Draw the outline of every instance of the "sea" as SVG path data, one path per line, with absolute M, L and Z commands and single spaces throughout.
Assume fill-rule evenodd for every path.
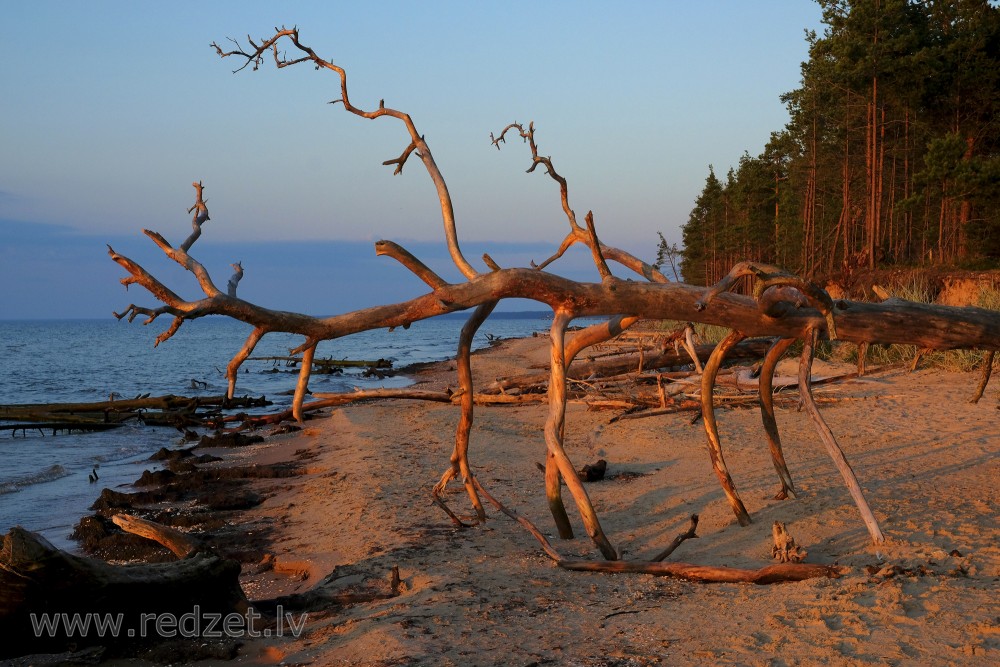
M 166 327 L 108 319 L 0 321 L 0 404 L 92 402 L 149 395 L 216 396 L 226 393 L 225 366 L 250 334 L 251 326 L 226 318 L 208 317 L 185 323 L 173 337 L 154 348 L 155 337 Z M 130 423 L 108 431 L 77 433 L 0 430 L 0 535 L 17 525 L 39 533 L 59 548 L 76 551 L 71 531 L 105 487 L 127 492 L 145 469 L 156 469 L 148 457 L 160 448 L 181 445 L 181 435 L 175 428 Z M 318 344 L 316 358 L 392 360 L 394 368 L 454 358 L 460 331 L 467 315 L 455 314 L 413 323 L 409 329 L 374 330 Z M 298 375 L 282 363 L 267 360 L 246 360 L 237 381 L 236 396 L 265 396 L 274 404 L 257 412 L 287 409 Z M 542 312 L 494 313 L 480 329 L 473 344 L 476 349 L 490 345 L 491 339 L 517 338 L 548 331 L 552 313 Z M 363 377 L 361 369 L 346 369 L 343 375 L 312 375 L 309 389 L 318 393 L 407 386 L 414 381 L 404 371 L 382 378 Z M 303 337 L 276 333 L 265 336 L 254 351 L 253 357 L 280 357 L 301 343 Z

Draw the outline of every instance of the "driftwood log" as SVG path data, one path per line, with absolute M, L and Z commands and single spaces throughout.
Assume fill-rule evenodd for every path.
M 50 431 L 54 434 L 60 431 L 95 431 L 115 428 L 131 420 L 138 420 L 147 425 L 182 427 L 207 425 L 221 418 L 223 409 L 263 407 L 272 405 L 266 398 L 218 396 L 188 397 L 169 395 L 150 398 L 149 394 L 131 399 L 122 399 L 84 403 L 28 404 L 0 405 L 0 419 L 25 423 L 0 425 L 0 432 L 9 431 L 14 435 L 19 431 L 25 434 L 28 430 Z
M 340 97 L 333 101 L 349 113 L 368 120 L 388 118 L 401 124 L 410 140 L 399 156 L 385 162 L 399 174 L 412 156 L 420 160 L 436 190 L 449 256 L 465 280 L 450 284 L 404 249 L 388 240 L 375 243 L 375 252 L 398 261 L 429 287 L 429 292 L 411 300 L 325 317 L 267 309 L 237 297 L 236 284 L 244 272 L 240 264 L 224 293 L 189 251 L 209 219 L 202 182 L 197 182 L 191 235 L 177 247 L 153 230 L 144 232 L 162 251 L 196 278 L 204 297 L 186 300 L 135 262 L 109 248 L 110 257 L 128 273 L 121 283 L 143 287 L 163 305 L 151 308 L 130 303 L 117 317 L 131 321 L 141 314 L 147 324 L 164 315 L 174 318 L 169 328 L 156 338 L 157 345 L 171 337 L 183 323 L 208 315 L 221 315 L 249 323 L 255 328 L 228 365 L 229 395 L 234 394 L 239 368 L 264 336 L 277 331 L 300 334 L 304 341 L 288 354 L 301 356 L 300 371 L 290 415 L 301 422 L 305 414 L 304 399 L 318 343 L 371 329 L 400 327 L 445 313 L 477 309 L 462 334 L 458 356 L 461 413 L 453 455 L 434 493 L 459 476 L 480 521 L 484 517 L 478 484 L 469 457 L 474 405 L 468 342 L 499 300 L 524 297 L 546 305 L 553 311 L 548 390 L 549 415 L 544 428 L 546 459 L 545 489 L 553 517 L 562 538 L 574 534 L 560 494 L 565 482 L 585 528 L 606 560 L 618 557 L 563 446 L 566 423 L 567 379 L 573 359 L 586 347 L 611 339 L 642 318 L 675 320 L 720 325 L 734 331 L 727 344 L 711 353 L 703 378 L 703 414 L 712 465 L 740 524 L 751 522 L 724 461 L 722 443 L 712 415 L 714 375 L 730 347 L 745 336 L 805 340 L 808 350 L 802 361 L 807 379 L 814 339 L 843 339 L 860 345 L 902 343 L 925 349 L 978 348 L 1000 350 L 1000 314 L 986 310 L 925 305 L 892 298 L 877 304 L 833 299 L 815 284 L 774 267 L 748 262 L 739 265 L 716 286 L 708 288 L 668 281 L 656 268 L 599 240 L 593 214 L 588 211 L 582 225 L 570 205 L 567 181 L 538 149 L 534 125 L 510 124 L 491 139 L 499 150 L 509 137 L 520 139 L 530 149 L 530 173 L 539 168 L 556 182 L 569 231 L 551 257 L 528 268 L 504 268 L 484 254 L 482 270 L 474 267 L 461 251 L 451 196 L 429 146 L 409 115 L 383 104 L 366 111 L 349 98 L 346 71 L 301 42 L 298 29 L 281 28 L 268 37 L 227 51 L 213 44 L 218 55 L 255 70 L 271 58 L 278 69 L 305 63 L 339 78 Z M 812 400 L 806 404 L 824 445 L 838 465 L 875 543 L 884 539 L 850 467 Z M 545 270 L 577 242 L 589 248 L 600 280 L 592 283 L 575 282 Z M 762 403 L 769 448 L 785 497 L 795 491 L 782 455 L 773 412 Z M 590 327 L 567 342 L 566 330 L 572 319 L 583 316 L 609 316 L 608 322 Z M 762 370 L 761 386 L 768 387 L 780 350 L 774 352 Z M 753 284 L 753 295 L 745 296 L 728 292 L 747 277 Z M 609 261 L 641 280 L 626 280 L 612 274 Z M 809 380 L 801 382 L 803 397 L 809 396 Z

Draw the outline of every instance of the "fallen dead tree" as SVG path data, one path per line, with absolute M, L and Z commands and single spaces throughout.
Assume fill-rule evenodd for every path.
M 40 430 L 51 430 L 53 435 L 59 431 L 93 431 L 113 428 L 131 420 L 137 420 L 149 425 L 162 425 L 180 427 L 204 425 L 218 418 L 223 410 L 266 407 L 272 404 L 266 398 L 223 396 L 188 397 L 169 395 L 154 397 L 145 395 L 134 398 L 82 403 L 24 404 L 0 405 L 0 419 L 31 424 L 0 425 L 0 431 L 9 430 L 15 435 L 17 431 Z
M 705 288 L 669 282 L 659 271 L 630 254 L 600 242 L 591 212 L 581 225 L 569 201 L 567 182 L 537 149 L 534 125 L 511 124 L 492 138 L 498 150 L 508 137 L 520 138 L 530 151 L 530 173 L 539 167 L 557 183 L 569 230 L 553 256 L 529 268 L 503 268 L 485 254 L 482 269 L 474 268 L 461 251 L 450 193 L 427 143 L 408 114 L 383 104 L 369 110 L 355 106 L 349 97 L 346 72 L 302 43 L 297 29 L 280 29 L 265 39 L 227 51 L 213 44 L 218 54 L 255 70 L 271 57 L 278 69 L 304 63 L 338 76 L 341 96 L 334 101 L 351 114 L 366 119 L 390 118 L 402 124 L 410 140 L 399 156 L 384 162 L 400 173 L 412 156 L 420 160 L 436 188 L 449 254 L 465 281 L 450 284 L 399 245 L 385 240 L 375 244 L 376 253 L 396 260 L 429 286 L 427 294 L 405 301 L 322 318 L 268 309 L 237 297 L 237 286 L 244 273 L 239 263 L 224 292 L 217 287 L 206 269 L 189 252 L 209 218 L 202 182 L 196 182 L 191 235 L 177 247 L 150 229 L 143 232 L 167 255 L 196 278 L 204 297 L 185 300 L 138 264 L 109 248 L 110 257 L 128 272 L 124 286 L 141 285 L 163 305 L 154 308 L 131 304 L 115 315 L 120 319 L 144 316 L 147 324 L 164 315 L 174 318 L 170 327 L 156 338 L 157 344 L 169 339 L 183 323 L 208 315 L 224 315 L 253 325 L 253 331 L 228 365 L 229 395 L 234 393 L 239 369 L 263 337 L 276 331 L 303 335 L 303 343 L 288 354 L 301 355 L 300 372 L 289 416 L 301 421 L 306 413 L 305 397 L 318 342 L 377 328 L 405 327 L 415 321 L 465 309 L 475 309 L 461 335 L 457 352 L 460 414 L 452 460 L 435 489 L 436 496 L 451 480 L 461 478 L 479 520 L 486 520 L 469 454 L 475 402 L 470 359 L 471 339 L 501 299 L 527 298 L 549 306 L 553 312 L 547 392 L 549 413 L 544 430 L 546 453 L 545 490 L 560 538 L 574 534 L 560 494 L 563 483 L 572 495 L 586 530 L 605 559 L 612 561 L 618 557 L 564 448 L 568 378 L 572 361 L 587 347 L 612 339 L 640 319 L 669 319 L 721 325 L 734 332 L 709 354 L 701 380 L 701 407 L 713 468 L 740 525 L 751 522 L 727 467 L 713 413 L 715 380 L 726 358 L 746 337 L 772 337 L 778 340 L 766 354 L 761 374 L 761 407 L 771 455 L 786 496 L 795 490 L 781 451 L 769 392 L 774 366 L 793 340 L 804 341 L 798 387 L 824 444 L 841 473 L 875 543 L 884 539 L 854 474 L 813 401 L 810 382 L 813 346 L 818 339 L 840 339 L 860 344 L 905 343 L 928 349 L 978 348 L 989 350 L 1000 348 L 1000 314 L 980 309 L 933 306 L 892 299 L 877 304 L 831 299 L 823 289 L 774 267 L 748 262 L 739 265 L 715 287 Z M 545 270 L 577 242 L 589 248 L 601 282 L 577 283 Z M 574 317 L 608 315 L 608 322 L 586 328 L 567 342 L 566 331 Z M 734 295 L 728 291 L 746 276 L 754 283 L 753 296 Z M 624 280 L 612 274 L 609 261 L 619 265 L 647 282 Z M 287 57 L 279 45 L 286 45 L 295 56 Z

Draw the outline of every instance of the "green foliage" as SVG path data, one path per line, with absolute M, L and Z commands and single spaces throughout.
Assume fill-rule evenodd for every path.
M 682 273 L 688 282 L 707 285 L 716 281 L 738 260 L 773 262 L 806 276 L 833 275 L 846 266 L 907 265 L 959 265 L 998 266 L 1000 254 L 1000 8 L 986 0 L 953 0 L 946 2 L 899 0 L 817 0 L 823 11 L 824 32 L 807 34 L 809 60 L 802 64 L 802 86 L 782 96 L 791 117 L 785 128 L 773 134 L 760 156 L 746 154 L 722 182 L 712 167 L 683 231 Z

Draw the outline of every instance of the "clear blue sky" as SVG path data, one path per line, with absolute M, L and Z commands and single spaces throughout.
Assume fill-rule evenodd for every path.
M 141 262 L 187 299 L 199 296 L 195 282 L 161 257 L 140 229 L 155 229 L 176 245 L 188 234 L 193 179 L 205 182 L 212 219 L 193 252 L 224 285 L 230 261 L 241 260 L 247 269 L 240 296 L 274 307 L 324 315 L 415 296 L 424 285 L 371 250 L 372 240 L 392 238 L 448 274 L 436 195 L 417 159 L 397 177 L 380 162 L 397 156 L 408 142 L 402 127 L 390 120 L 366 121 L 325 103 L 338 96 L 336 76 L 306 67 L 231 74 L 235 61 L 218 59 L 209 43 L 269 35 L 275 25 L 299 25 L 303 42 L 347 69 L 353 103 L 371 109 L 379 102 L 410 113 L 432 149 L 453 194 L 462 245 L 473 259 L 486 249 L 507 266 L 545 257 L 567 231 L 554 182 L 540 174 L 526 175 L 528 149 L 514 141 L 497 153 L 488 136 L 512 121 L 535 121 L 540 148 L 570 182 L 571 203 L 580 216 L 593 209 L 602 240 L 652 260 L 659 230 L 675 242 L 712 163 L 721 175 L 746 151 L 756 155 L 788 118 L 778 96 L 796 87 L 807 50 L 803 29 L 820 29 L 820 8 L 809 0 L 726 0 L 601 3 L 581 2 L 157 2 L 86 2 L 0 2 L 5 35 L 0 74 L 0 318 L 102 317 L 132 301 L 155 305 L 138 287 L 127 295 L 116 281 L 124 274 L 106 255 L 105 243 Z M 597 280 L 584 255 L 564 263 L 571 277 Z

